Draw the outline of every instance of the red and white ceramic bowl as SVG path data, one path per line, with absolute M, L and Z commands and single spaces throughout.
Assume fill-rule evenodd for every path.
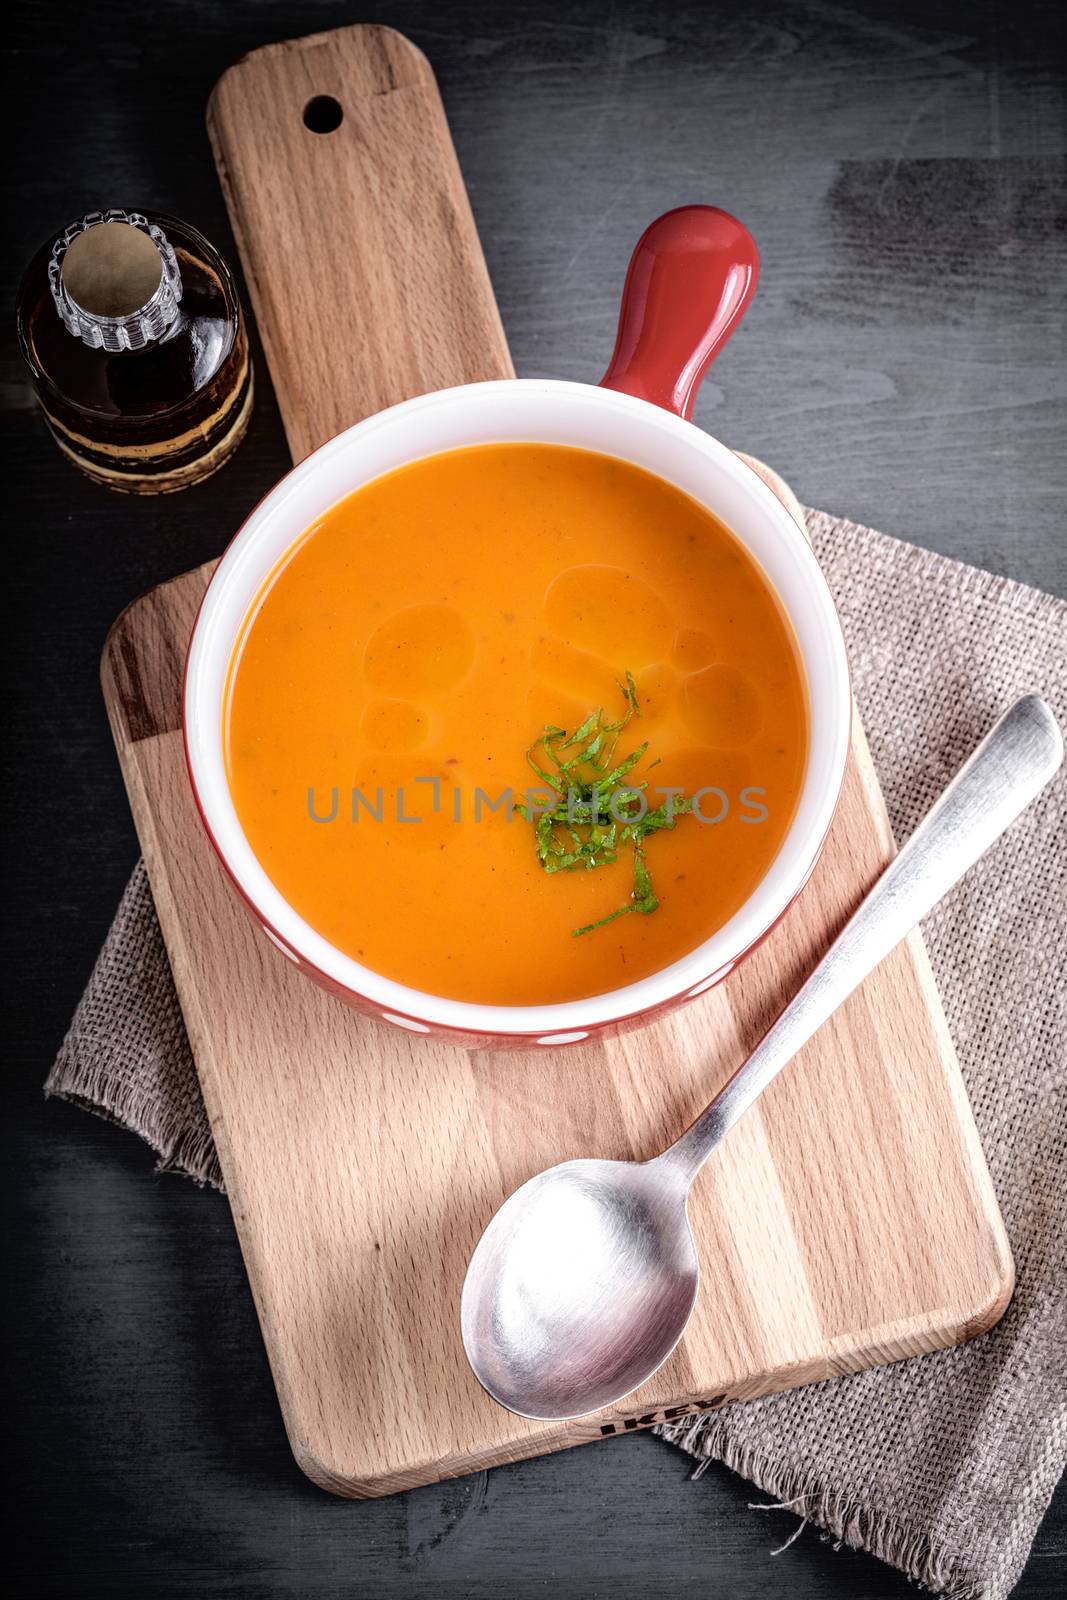
M 835 809 L 845 769 L 851 718 L 850 682 L 840 624 L 824 578 L 800 527 L 768 487 L 727 448 L 688 421 L 702 374 L 740 318 L 755 287 L 758 264 L 754 243 L 740 223 L 712 207 L 686 207 L 658 219 L 640 240 L 628 271 L 616 351 L 601 385 L 537 379 L 473 384 L 421 396 L 371 416 L 306 457 L 259 505 L 226 551 L 208 587 L 189 645 L 184 696 L 185 743 L 190 781 L 207 831 L 237 891 L 269 939 L 304 972 L 362 1011 L 396 1026 L 477 1046 L 561 1045 L 643 1023 L 719 982 L 781 918 L 813 870 Z M 251 602 L 281 554 L 327 509 L 363 484 L 408 462 L 456 447 L 504 441 L 534 441 L 580 447 L 621 458 L 656 474 L 709 508 L 739 539 L 771 582 L 792 625 L 807 681 L 810 727 L 807 768 L 794 819 L 769 871 L 735 915 L 699 947 L 654 975 L 584 1000 L 544 1006 L 477 1005 L 424 993 L 385 978 L 339 951 L 296 913 L 261 866 L 242 830 L 227 784 L 223 748 L 223 703 L 230 656 Z

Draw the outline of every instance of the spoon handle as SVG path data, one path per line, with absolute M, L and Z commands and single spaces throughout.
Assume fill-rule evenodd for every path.
M 1004 831 L 1056 772 L 1063 755 L 1063 741 L 1052 711 L 1038 695 L 1026 695 L 1003 714 L 869 892 L 808 979 L 745 1062 L 688 1130 L 659 1159 L 690 1183 L 719 1141 L 828 1017 Z

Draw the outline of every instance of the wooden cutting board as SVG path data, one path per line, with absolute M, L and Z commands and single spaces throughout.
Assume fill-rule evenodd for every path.
M 358 1017 L 295 973 L 236 906 L 195 816 L 184 769 L 179 720 L 183 654 L 209 567 L 161 586 L 123 613 L 108 640 L 102 667 L 107 705 L 292 1446 L 302 1468 L 321 1486 L 347 1496 L 377 1495 L 948 1345 L 984 1331 L 1004 1310 L 1013 1279 L 1007 1244 L 920 937 L 914 935 L 865 983 L 736 1129 L 700 1179 L 690 1206 L 704 1275 L 698 1304 L 683 1344 L 649 1384 L 610 1412 L 566 1424 L 522 1421 L 495 1405 L 472 1379 L 459 1342 L 458 1299 L 468 1254 L 506 1193 L 543 1166 L 580 1154 L 648 1158 L 675 1136 L 723 1082 L 808 969 L 893 849 L 884 809 L 858 722 L 841 806 L 821 862 L 799 902 L 771 937 L 727 982 L 654 1027 L 607 1043 L 516 1054 L 470 1054 Z M 357 27 L 260 50 L 231 69 L 216 88 L 208 117 L 216 158 L 294 457 L 382 406 L 440 385 L 513 373 L 433 76 L 424 57 L 395 32 Z M 343 121 L 328 135 L 304 126 L 305 106 L 323 95 L 337 101 Z

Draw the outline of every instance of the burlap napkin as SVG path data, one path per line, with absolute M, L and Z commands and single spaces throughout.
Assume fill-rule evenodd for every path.
M 1067 939 L 1067 780 L 1061 776 L 925 924 L 926 939 L 1015 1255 L 1019 1282 L 1012 1306 L 996 1330 L 965 1347 L 664 1427 L 661 1434 L 704 1461 L 720 1459 L 837 1540 L 865 1548 L 951 1600 L 1004 1597 L 1017 1580 L 1067 1454 L 1067 1022 L 1063 965 Z M 897 837 L 905 838 L 996 715 L 1023 691 L 1041 691 L 1067 728 L 1067 603 L 819 513 L 811 513 L 812 538 L 842 612 L 859 704 Z M 220 1186 L 219 1169 L 143 867 L 137 867 L 46 1087 L 48 1093 L 75 1101 L 132 1129 L 152 1144 L 162 1166 Z

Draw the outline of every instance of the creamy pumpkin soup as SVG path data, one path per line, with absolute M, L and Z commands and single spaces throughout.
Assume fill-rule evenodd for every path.
M 334 506 L 286 552 L 252 605 L 230 664 L 224 731 L 228 779 L 241 826 L 264 869 L 295 910 L 333 945 L 384 976 L 441 996 L 488 1004 L 547 1004 L 599 994 L 649 975 L 692 950 L 734 914 L 767 870 L 790 823 L 803 779 L 808 739 L 805 685 L 791 630 L 766 579 L 729 531 L 690 497 L 631 464 L 584 450 L 538 444 L 498 444 L 440 453 L 382 476 Z

